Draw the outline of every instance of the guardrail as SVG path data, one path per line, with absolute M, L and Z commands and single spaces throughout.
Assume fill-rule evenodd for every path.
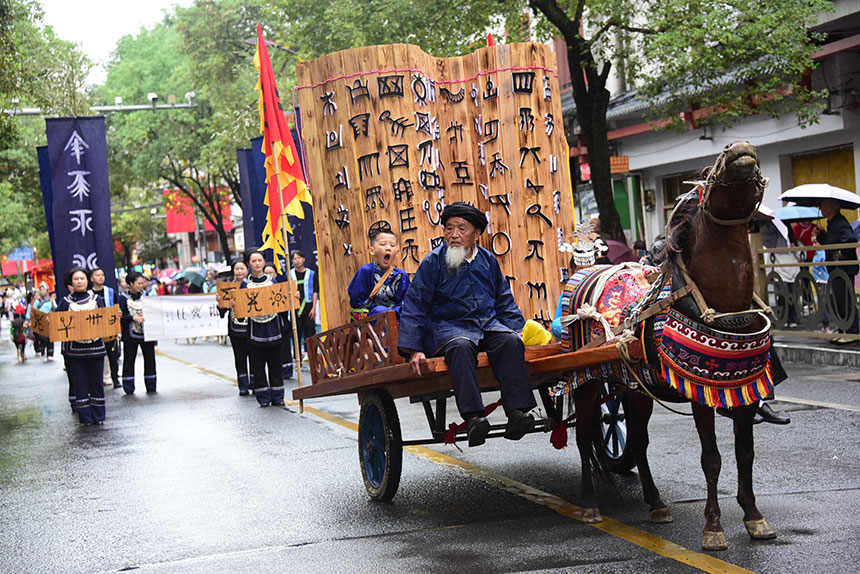
M 860 265 L 857 255 L 853 260 L 812 262 L 805 261 L 808 251 L 825 251 L 845 249 L 854 249 L 855 255 L 860 243 L 850 243 L 813 246 L 766 248 L 760 247 L 760 241 L 754 241 L 752 250 L 757 274 L 756 284 L 758 295 L 769 304 L 772 310 L 773 334 L 778 335 L 823 338 L 838 338 L 860 340 L 860 334 L 838 333 L 850 328 L 860 313 L 854 282 L 842 267 Z M 794 254 L 798 261 L 794 262 L 776 261 L 775 254 Z M 827 280 L 813 275 L 812 267 L 827 269 Z M 791 282 L 779 270 L 798 270 Z

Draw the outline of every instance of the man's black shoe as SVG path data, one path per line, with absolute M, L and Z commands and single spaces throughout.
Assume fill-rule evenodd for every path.
M 787 415 L 775 412 L 767 403 L 763 401 L 758 408 L 757 414 L 762 418 L 763 422 L 767 422 L 773 424 L 785 425 L 790 423 L 790 417 Z
M 490 424 L 486 418 L 482 416 L 477 416 L 470 419 L 467 424 L 467 429 L 468 445 L 471 447 L 483 445 L 490 430 Z
M 250 394 L 248 390 L 240 390 L 239 393 L 240 396 L 249 396 L 249 394 Z
M 523 413 L 522 411 L 514 410 L 509 417 L 504 436 L 504 438 L 511 440 L 518 440 L 533 429 L 535 422 L 534 417 L 530 414 Z

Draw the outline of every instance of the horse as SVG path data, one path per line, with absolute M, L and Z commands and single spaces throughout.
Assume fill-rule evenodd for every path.
M 769 322 L 765 314 L 752 309 L 754 301 L 754 274 L 746 224 L 758 210 L 767 182 L 759 170 L 755 147 L 747 141 L 738 141 L 727 145 L 712 166 L 704 169 L 696 190 L 680 200 L 668 223 L 659 284 L 649 294 L 649 304 L 661 285 L 665 295 L 685 284 L 693 287 L 685 296 L 677 299 L 665 311 L 684 326 L 707 324 L 702 330 L 722 329 L 728 339 L 751 340 L 748 346 L 758 348 L 758 368 L 740 374 L 758 376 L 743 393 L 729 380 L 725 390 L 679 383 L 662 362 L 663 369 L 631 366 L 629 373 L 649 374 L 660 383 L 656 387 L 639 377 L 638 390 L 632 392 L 616 380 L 610 382 L 627 397 L 627 446 L 633 454 L 652 523 L 667 523 L 673 520 L 671 511 L 661 498 L 652 476 L 647 457 L 648 427 L 656 394 L 670 400 L 691 402 L 693 415 L 701 444 L 701 463 L 707 483 L 707 498 L 702 543 L 704 550 L 722 550 L 727 548 L 717 497 L 717 486 L 721 465 L 714 425 L 715 406 L 730 406 L 733 418 L 738 479 L 737 500 L 744 512 L 743 521 L 751 539 L 772 539 L 777 536 L 756 505 L 752 481 L 754 455 L 753 423 L 758 401 L 773 387 L 767 353 L 770 345 Z M 592 378 L 583 377 L 572 393 L 577 418 L 576 440 L 582 464 L 582 519 L 590 524 L 602 521 L 596 499 L 594 480 L 607 468 L 600 462 L 599 395 L 605 381 L 596 373 Z M 653 346 L 655 318 L 639 324 L 637 336 Z M 586 329 L 585 324 L 597 322 L 579 321 L 580 328 Z M 766 367 L 761 366 L 762 351 Z M 671 387 L 666 379 L 675 380 Z

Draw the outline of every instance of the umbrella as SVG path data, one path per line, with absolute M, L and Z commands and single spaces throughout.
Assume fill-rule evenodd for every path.
M 605 240 L 608 250 L 607 257 L 613 264 L 617 264 L 625 262 L 638 262 L 639 258 L 626 244 L 620 241 L 612 240 Z
M 200 287 L 204 284 L 205 280 L 205 276 L 195 271 L 187 270 L 183 272 L 183 278 L 190 284 Z
M 175 268 L 167 268 L 158 272 L 156 278 L 160 279 L 165 277 L 168 278 L 175 273 L 179 271 L 179 269 Z
M 783 221 L 787 222 L 810 221 L 820 219 L 824 217 L 817 207 L 810 207 L 795 205 L 790 205 L 778 209 L 774 211 L 775 216 Z
M 860 207 L 860 198 L 854 193 L 847 190 L 826 184 L 805 184 L 789 190 L 780 195 L 778 199 L 786 201 L 792 201 L 801 206 L 819 206 L 822 199 L 832 199 L 840 203 L 840 208 L 852 210 Z
M 198 274 L 203 270 L 198 267 L 188 267 L 171 275 L 172 280 L 177 280 L 184 279 L 188 280 L 187 274 L 192 273 Z

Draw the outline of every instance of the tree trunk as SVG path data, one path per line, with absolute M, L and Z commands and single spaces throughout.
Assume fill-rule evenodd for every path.
M 582 37 L 582 16 L 586 0 L 579 0 L 570 12 L 561 9 L 557 0 L 529 0 L 530 7 L 539 11 L 556 27 L 567 45 L 568 61 L 574 100 L 576 105 L 576 116 L 587 151 L 594 194 L 599 210 L 601 232 L 614 239 L 626 242 L 618 213 L 615 207 L 610 165 L 610 152 L 606 116 L 610 94 L 605 87 L 611 64 L 607 62 L 602 62 L 600 72 L 595 61 L 591 43 Z
M 222 249 L 223 256 L 225 261 L 229 263 L 232 255 L 229 247 L 227 234 L 226 234 L 223 224 L 216 227 Z
M 126 269 L 130 269 L 132 265 L 132 250 L 130 244 L 122 243 L 124 254 L 124 258 Z
M 591 181 L 600 216 L 600 231 L 613 239 L 626 242 L 620 218 L 614 202 L 614 193 L 610 163 L 610 148 L 609 144 L 606 115 L 609 99 L 609 92 L 604 89 L 591 89 L 590 93 L 592 104 L 590 123 L 590 129 L 581 129 L 588 151 L 588 158 L 591 169 Z

